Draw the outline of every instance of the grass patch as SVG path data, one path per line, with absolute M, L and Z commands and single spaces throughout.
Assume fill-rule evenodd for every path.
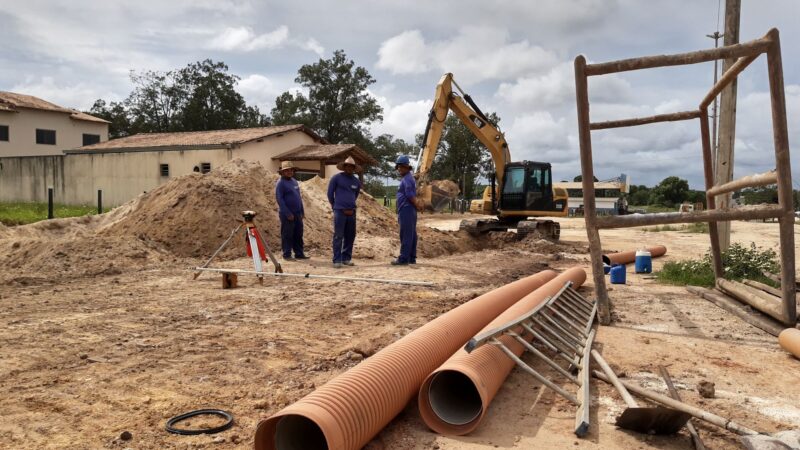
M 0 223 L 8 226 L 23 225 L 47 219 L 48 206 L 47 203 L 5 202 L 0 202 Z M 97 206 L 79 206 L 55 204 L 53 212 L 55 218 L 61 218 L 81 216 L 97 213 Z M 110 208 L 105 208 L 103 212 L 107 212 Z
M 777 255 L 774 250 L 758 248 L 753 242 L 749 247 L 734 242 L 722 255 L 725 279 L 734 280 L 750 279 L 774 286 L 774 282 L 764 277 L 763 272 L 767 271 L 775 273 L 778 269 Z M 681 285 L 691 285 L 709 287 L 714 287 L 715 279 L 710 251 L 703 258 L 696 260 L 686 260 L 665 263 L 661 271 L 656 274 L 658 281 L 666 284 Z
M 648 232 L 656 232 L 677 231 L 681 231 L 683 227 L 677 227 L 670 225 L 664 225 L 660 226 L 657 226 L 648 228 L 644 228 L 643 231 Z
M 709 234 L 709 227 L 708 223 L 704 222 L 697 222 L 686 225 L 682 231 L 686 233 L 692 233 Z

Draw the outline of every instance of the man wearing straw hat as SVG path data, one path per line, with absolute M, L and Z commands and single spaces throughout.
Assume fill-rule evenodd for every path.
M 418 237 L 416 229 L 417 215 L 417 211 L 422 209 L 422 202 L 416 197 L 416 182 L 413 176 L 409 157 L 406 155 L 400 155 L 396 161 L 396 168 L 401 178 L 396 195 L 396 204 L 399 226 L 401 247 L 399 256 L 395 260 L 391 261 L 391 265 L 401 265 L 416 264 L 416 254 Z
M 354 173 L 360 170 L 352 157 L 348 157 L 346 160 L 337 164 L 337 168 L 342 171 L 332 177 L 329 182 L 327 194 L 330 203 L 333 210 L 334 220 L 333 249 L 333 266 L 340 269 L 342 265 L 353 266 L 352 258 L 353 246 L 356 234 L 356 203 L 362 183 Z
M 298 181 L 294 177 L 294 164 L 290 161 L 282 161 L 279 171 L 281 177 L 278 181 L 275 189 L 276 197 L 279 207 L 279 215 L 281 226 L 281 246 L 284 260 L 301 259 L 309 259 L 304 253 L 303 228 L 304 210 Z M 291 257 L 294 251 L 294 258 Z

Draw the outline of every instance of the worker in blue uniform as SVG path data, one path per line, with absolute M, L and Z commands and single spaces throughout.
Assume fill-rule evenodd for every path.
M 284 260 L 301 259 L 309 259 L 304 253 L 303 230 L 304 209 L 298 181 L 294 178 L 294 167 L 291 161 L 283 161 L 278 172 L 281 176 L 276 185 L 275 191 L 277 202 L 279 206 L 279 217 L 281 225 L 281 245 Z M 294 251 L 294 258 L 291 256 Z
M 352 256 L 354 243 L 356 235 L 356 204 L 362 183 L 355 174 L 359 169 L 355 161 L 351 156 L 344 161 L 339 163 L 337 167 L 341 172 L 330 178 L 327 194 L 334 215 L 333 254 L 333 268 L 340 268 L 344 265 L 353 267 Z
M 401 248 L 399 257 L 391 262 L 392 265 L 401 265 L 416 264 L 417 234 L 416 226 L 417 218 L 417 212 L 422 210 L 422 202 L 417 198 L 416 191 L 416 182 L 413 176 L 411 167 L 409 157 L 405 155 L 400 155 L 396 161 L 396 169 L 400 175 L 401 179 L 396 196 L 396 204 L 400 233 Z

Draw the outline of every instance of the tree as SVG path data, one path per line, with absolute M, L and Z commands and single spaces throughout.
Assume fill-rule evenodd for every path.
M 651 189 L 644 185 L 631 185 L 629 192 L 629 201 L 630 205 L 634 205 L 641 206 L 649 204 L 649 198 L 651 193 Z
M 578 176 L 574 177 L 573 182 L 582 182 L 582 175 L 576 175 Z M 598 182 L 600 180 L 595 176 L 593 176 L 594 182 Z
M 442 135 L 438 148 L 435 160 L 431 168 L 431 179 L 447 179 L 456 182 L 459 186 L 462 193 L 465 197 L 470 197 L 474 194 L 477 180 L 482 177 L 488 176 L 494 169 L 490 154 L 483 145 L 457 117 L 451 114 L 446 118 Z M 499 122 L 499 118 L 494 112 L 486 116 L 495 127 Z M 421 135 L 417 143 L 421 145 Z
M 376 166 L 368 168 L 368 174 L 383 177 L 389 177 L 395 175 L 395 161 L 399 155 L 410 155 L 414 153 L 415 147 L 411 144 L 400 138 L 396 138 L 390 134 L 382 134 L 373 140 L 370 154 L 380 163 Z
M 688 181 L 675 176 L 670 176 L 661 181 L 659 184 L 652 189 L 650 200 L 650 204 L 655 204 L 669 207 L 673 207 L 685 201 L 688 197 L 689 190 Z
M 166 72 L 152 71 L 130 72 L 130 78 L 134 87 L 124 102 L 107 103 L 101 99 L 97 100 L 89 112 L 112 122 L 109 128 L 110 137 L 119 137 L 142 132 L 195 131 L 260 126 L 269 124 L 268 118 L 259 111 L 257 107 L 248 106 L 243 98 L 234 88 L 240 77 L 228 73 L 228 65 L 208 59 L 189 64 L 183 68 Z
M 367 128 L 372 122 L 382 120 L 382 108 L 366 89 L 376 81 L 365 68 L 356 65 L 352 60 L 348 60 L 343 50 L 337 50 L 330 59 L 320 59 L 317 63 L 304 65 L 299 70 L 295 81 L 307 90 L 307 94 L 300 92 L 285 92 L 276 98 L 276 105 L 271 112 L 273 123 L 278 125 L 283 124 L 301 123 L 313 129 L 331 143 L 353 142 L 368 136 Z
M 131 126 L 128 114 L 123 103 L 119 102 L 112 102 L 108 104 L 103 99 L 98 99 L 87 113 L 110 122 L 109 127 L 109 138 L 113 139 L 126 136 L 130 133 Z

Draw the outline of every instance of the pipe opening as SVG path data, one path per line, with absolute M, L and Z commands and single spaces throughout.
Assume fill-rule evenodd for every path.
M 440 419 L 449 424 L 458 426 L 468 424 L 480 416 L 483 404 L 479 393 L 471 379 L 461 372 L 449 370 L 445 370 L 434 375 L 430 382 L 428 394 L 429 402 L 432 410 Z
M 602 259 L 603 263 L 610 266 L 611 264 L 611 260 L 607 255 L 603 254 L 602 257 Z
M 328 446 L 327 441 L 320 427 L 313 421 L 303 416 L 297 415 L 287 415 L 278 421 L 275 432 L 275 450 L 327 450 Z

